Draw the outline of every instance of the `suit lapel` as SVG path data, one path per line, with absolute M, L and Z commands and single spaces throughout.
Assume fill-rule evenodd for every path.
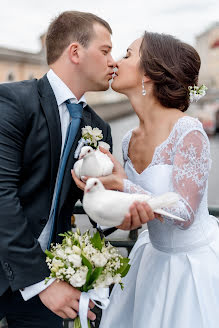
M 43 78 L 38 81 L 38 85 L 39 97 L 40 101 L 47 123 L 49 132 L 50 140 L 50 157 L 51 155 L 50 164 L 51 170 L 50 191 L 50 205 L 52 200 L 55 183 L 58 170 L 60 157 L 61 147 L 61 125 L 60 120 L 57 103 L 54 94 L 46 76 L 46 74 Z
M 82 118 L 81 123 L 74 141 L 71 149 L 69 155 L 66 165 L 65 172 L 63 179 L 61 192 L 60 196 L 59 209 L 60 210 L 65 200 L 67 194 L 72 183 L 71 169 L 72 169 L 77 159 L 74 158 L 74 153 L 81 137 L 81 128 L 85 126 L 86 125 L 91 125 L 91 114 L 89 110 L 87 105 L 83 110 L 83 114 Z

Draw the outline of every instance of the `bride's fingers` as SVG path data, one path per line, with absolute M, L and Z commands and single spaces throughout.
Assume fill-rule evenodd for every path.
M 143 206 L 145 211 L 147 214 L 147 216 L 149 220 L 153 220 L 155 217 L 154 213 L 150 206 L 145 202 L 143 202 L 142 205 Z
M 113 158 L 113 155 L 110 153 L 111 152 L 106 149 L 100 146 L 99 145 L 99 150 L 105 154 L 106 154 L 111 158 Z
M 130 230 L 136 229 L 141 226 L 142 222 L 141 223 L 141 218 L 139 214 L 138 208 L 137 207 L 141 204 L 137 202 L 135 202 L 130 206 L 131 222 L 131 226 Z M 146 222 L 148 221 L 147 219 Z
M 141 224 L 143 224 L 147 223 L 150 219 L 149 214 L 148 216 L 147 210 L 144 205 L 146 204 L 143 203 L 136 203 L 136 212 L 138 213 L 134 214 L 137 216 L 138 215 L 141 222 Z

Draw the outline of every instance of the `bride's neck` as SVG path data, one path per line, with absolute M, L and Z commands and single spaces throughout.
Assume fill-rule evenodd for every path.
M 157 100 L 155 98 L 148 95 L 144 96 L 136 97 L 136 95 L 134 95 L 129 97 L 129 99 L 133 108 L 139 119 L 139 127 L 144 129 L 145 130 L 150 130 L 152 126 L 156 126 L 158 124 L 163 120 L 167 113 L 168 109 L 159 104 Z

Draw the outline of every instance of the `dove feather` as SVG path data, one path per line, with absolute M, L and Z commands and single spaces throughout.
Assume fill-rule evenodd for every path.
M 184 221 L 184 220 L 161 209 L 161 207 L 167 207 L 175 204 L 179 200 L 179 196 L 176 193 L 170 192 L 157 196 L 153 197 L 145 194 L 130 194 L 111 190 L 101 189 L 101 190 L 89 193 L 85 193 L 83 200 L 83 206 L 86 213 L 96 222 L 101 225 L 108 226 L 117 225 L 121 224 L 124 219 L 124 217 L 129 211 L 131 204 L 135 201 L 146 201 L 151 207 L 153 211 L 159 214 L 162 214 L 168 217 L 179 220 Z

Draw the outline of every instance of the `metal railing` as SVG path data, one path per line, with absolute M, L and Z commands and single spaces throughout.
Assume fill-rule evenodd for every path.
M 110 238 L 106 239 L 109 240 L 112 245 L 116 247 L 122 247 L 127 249 L 128 253 L 130 252 L 136 241 L 138 237 L 138 229 L 136 229 L 129 232 L 129 239 L 125 240 L 118 240 L 108 239 Z M 214 216 L 219 217 L 219 206 L 215 205 L 208 206 L 209 214 Z M 75 214 L 86 214 L 84 210 L 82 205 L 76 205 L 73 212 Z

